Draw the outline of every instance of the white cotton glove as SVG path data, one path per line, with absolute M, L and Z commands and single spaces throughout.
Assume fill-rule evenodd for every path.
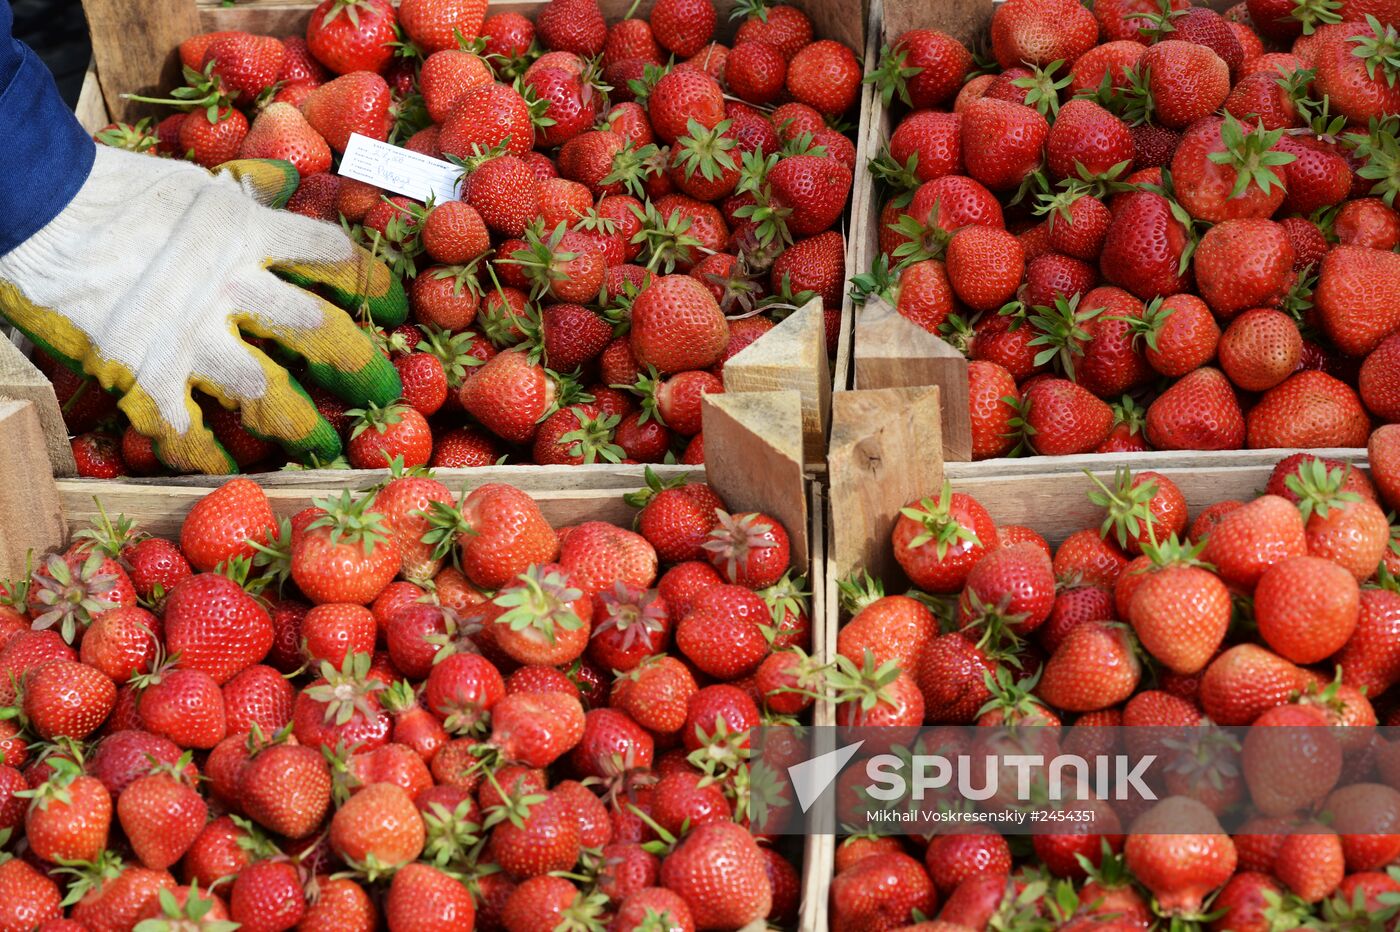
M 333 225 L 263 206 L 285 203 L 299 180 L 290 163 L 270 161 L 231 162 L 213 175 L 192 164 L 99 146 L 91 175 L 71 203 L 45 227 L 0 260 L 0 312 L 39 346 L 70 366 L 93 375 L 103 387 L 124 395 L 119 404 L 137 430 L 154 439 L 158 455 L 173 468 L 211 473 L 233 472 L 234 464 L 206 427 L 190 390 L 197 387 L 227 407 L 239 407 L 244 425 L 254 434 L 281 443 L 295 457 L 328 460 L 339 454 L 340 440 L 292 376 L 244 337 L 269 338 L 304 359 L 311 379 L 356 405 L 390 403 L 400 395 L 397 373 L 341 306 L 388 327 L 403 322 L 407 308 L 404 290 L 394 275 Z

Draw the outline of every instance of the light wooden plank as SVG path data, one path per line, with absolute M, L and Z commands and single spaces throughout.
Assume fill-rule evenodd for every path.
M 1271 470 L 1280 460 L 1298 450 L 1276 449 L 1225 451 L 1159 451 L 1101 454 L 1095 453 L 1056 457 L 1033 457 L 1001 458 L 972 462 L 946 463 L 945 474 L 955 482 L 966 479 L 1009 478 L 1017 476 L 1052 474 L 1081 474 L 1084 469 L 1110 472 L 1126 466 L 1136 472 L 1147 470 L 1186 470 L 1220 467 L 1264 467 Z M 1328 459 L 1364 465 L 1367 457 L 1365 448 L 1327 448 L 1307 451 Z
M 59 404 L 52 385 L 46 377 L 34 367 L 15 343 L 0 334 L 0 401 L 28 401 L 35 405 L 34 413 L 41 427 L 41 441 L 35 450 L 46 455 L 53 476 L 71 476 L 76 474 L 76 468 Z
M 812 655 L 824 663 L 831 663 L 834 650 L 837 619 L 831 611 L 827 593 L 827 527 L 824 489 L 818 482 L 809 485 L 811 521 L 812 560 L 808 575 L 811 593 Z M 802 894 L 799 910 L 799 932 L 827 932 L 828 924 L 830 883 L 834 872 L 835 835 L 814 833 L 805 839 L 802 873 Z M 835 711 L 826 690 L 812 709 L 812 724 L 820 728 L 835 725 Z
M 884 29 L 887 41 L 891 41 L 907 30 L 918 28 L 937 29 L 958 39 L 970 47 L 976 47 L 987 33 L 994 5 L 993 0 L 943 0 L 935 5 L 924 0 L 884 0 Z
M 798 392 L 801 398 L 804 457 L 807 462 L 820 462 L 825 458 L 827 427 L 830 409 L 831 381 L 825 334 L 825 313 L 820 299 L 813 299 L 725 363 L 723 378 L 726 392 L 763 392 L 793 390 Z
M 35 405 L 30 401 L 0 400 L 0 449 L 6 452 L 0 459 L 0 579 L 17 578 L 25 573 L 27 557 L 31 554 L 40 555 L 62 546 L 66 538 L 64 519 L 44 442 L 43 432 Z
M 803 462 L 800 395 L 795 391 L 707 394 L 702 397 L 702 415 L 708 482 L 726 502 L 731 512 L 763 511 L 782 523 L 788 534 L 792 564 L 800 572 L 807 572 L 810 555 L 807 500 Z
M 511 465 L 458 469 L 433 469 L 433 476 L 455 491 L 470 490 L 491 482 L 507 482 L 528 492 L 615 489 L 627 492 L 644 486 L 645 465 L 628 465 L 595 464 L 583 466 L 553 466 Z M 388 470 L 290 470 L 254 475 L 263 487 L 284 489 L 340 487 L 366 488 L 388 478 Z M 124 480 L 129 484 L 159 487 L 178 486 L 208 489 L 221 484 L 226 477 L 194 475 L 186 476 Z M 651 469 L 664 478 L 683 476 L 704 482 L 704 466 L 652 465 Z
M 92 39 L 93 53 L 108 112 L 115 119 L 127 122 L 153 110 L 152 106 L 124 100 L 121 95 L 128 93 L 157 97 L 179 83 L 180 69 L 177 48 L 181 41 L 200 32 L 200 16 L 191 0 L 82 0 Z
M 110 123 L 108 114 L 96 68 L 96 62 L 93 58 L 87 68 L 75 108 L 75 115 L 85 130 L 91 134 L 100 131 Z
M 842 392 L 834 398 L 831 448 L 828 459 L 832 523 L 828 561 L 839 578 L 862 568 L 880 578 L 897 570 L 887 544 L 900 506 L 940 489 L 943 479 L 940 433 L 940 390 L 935 386 Z

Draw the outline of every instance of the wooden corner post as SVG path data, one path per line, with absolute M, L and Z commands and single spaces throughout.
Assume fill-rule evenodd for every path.
M 196 0 L 83 0 L 99 79 L 111 119 L 127 122 L 137 116 L 156 111 L 151 106 L 122 99 L 125 93 L 162 97 L 173 87 L 183 83 L 177 47 L 182 41 L 202 32 Z
M 826 347 L 825 314 L 821 301 L 813 299 L 724 364 L 725 393 L 765 392 L 795 390 L 800 395 L 802 436 L 806 462 L 819 463 L 824 459 L 831 394 L 831 376 Z
M 52 550 L 62 547 L 66 538 L 66 527 L 57 489 L 45 448 L 43 432 L 35 406 L 29 401 L 0 401 L 0 449 L 7 450 L 7 455 L 0 458 L 0 579 L 18 577 L 25 573 L 27 556 L 32 552 L 35 559 Z
M 941 392 L 937 386 L 841 392 L 834 397 L 832 440 L 828 459 L 831 541 L 827 558 L 837 579 L 856 569 L 864 569 L 879 578 L 899 575 L 888 544 L 899 509 L 910 501 L 938 490 L 944 481 L 939 409 Z
M 702 395 L 702 408 L 706 479 L 733 512 L 762 511 L 783 523 L 789 537 L 792 564 L 801 572 L 808 571 L 809 523 L 803 456 L 801 396 L 795 391 L 777 391 L 712 394 Z
M 943 340 L 899 314 L 887 301 L 872 297 L 857 318 L 854 352 L 857 389 L 878 389 L 937 385 L 940 389 L 943 459 L 947 461 L 967 461 L 971 459 L 971 445 L 967 361 L 963 355 Z

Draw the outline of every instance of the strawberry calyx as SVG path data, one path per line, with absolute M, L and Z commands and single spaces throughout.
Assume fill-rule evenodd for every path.
M 1122 72 L 1123 87 L 1114 82 L 1114 69 L 1107 69 L 1100 83 L 1095 88 L 1081 90 L 1077 96 L 1095 102 L 1124 121 L 1129 126 L 1138 126 L 1150 123 L 1156 105 L 1149 88 L 1150 68 L 1143 68 L 1140 72 L 1136 64 L 1124 68 Z
M 594 627 L 593 638 L 605 630 L 614 629 L 622 634 L 621 649 L 625 651 L 637 646 L 643 637 L 661 633 L 665 630 L 666 610 L 655 591 L 635 588 L 618 579 L 612 591 L 601 591 L 596 598 L 605 619 Z
M 482 825 L 470 818 L 475 804 L 469 798 L 458 804 L 452 811 L 441 803 L 433 801 L 422 814 L 425 825 L 426 839 L 423 854 L 426 860 L 441 869 L 467 867 L 474 852 L 482 841 Z
M 496 619 L 496 623 L 509 625 L 512 631 L 520 632 L 531 628 L 541 634 L 552 644 L 557 642 L 557 630 L 573 631 L 583 627 L 584 623 L 573 607 L 573 603 L 582 598 L 582 591 L 570 585 L 567 572 L 560 569 L 550 569 L 536 563 L 517 577 L 520 583 L 503 590 L 492 600 L 495 605 L 507 610 Z
M 569 276 L 567 264 L 580 256 L 575 252 L 561 249 L 560 244 L 569 227 L 562 220 L 545 239 L 535 226 L 526 229 L 524 237 L 525 248 L 514 251 L 509 258 L 497 260 L 502 263 L 516 265 L 531 283 L 530 300 L 537 300 L 550 291 L 554 282 L 567 280 Z
M 621 184 L 627 192 L 639 198 L 645 198 L 647 180 L 663 173 L 666 156 L 659 147 L 650 143 L 639 146 L 629 140 L 613 155 L 610 171 L 600 180 L 602 186 Z
M 36 787 L 16 792 L 15 796 L 30 800 L 30 809 L 47 810 L 52 802 L 56 801 L 64 805 L 71 805 L 72 799 L 69 788 L 74 781 L 85 772 L 79 763 L 57 753 L 43 759 L 51 771 L 47 779 Z
M 1043 667 L 1027 677 L 1017 680 L 1009 667 L 998 665 L 994 671 L 983 671 L 984 683 L 991 697 L 977 712 L 977 719 L 995 713 L 1000 716 L 999 726 L 1025 725 L 1046 725 L 1054 722 L 1053 713 L 1032 693 L 1043 671 Z
M 1156 44 L 1177 30 L 1172 22 L 1189 12 L 1187 8 L 1175 9 L 1170 0 L 1158 0 L 1158 10 L 1154 12 L 1143 12 L 1133 18 L 1148 25 L 1138 27 L 1138 33 L 1147 40 L 1149 44 Z
M 97 616 L 108 610 L 118 607 L 118 603 L 100 595 L 110 592 L 117 582 L 116 575 L 100 571 L 108 557 L 101 550 L 95 550 L 86 556 L 81 565 L 74 569 L 61 554 L 50 554 L 39 569 L 31 575 L 29 597 L 43 609 L 32 619 L 32 628 L 40 631 L 56 627 L 66 644 L 74 644 L 80 630 L 85 630 Z
M 784 629 L 789 616 L 800 616 L 808 611 L 807 600 L 811 593 L 805 589 L 806 577 L 793 575 L 790 569 L 774 584 L 757 592 L 768 607 L 773 621 L 773 625 L 759 625 L 770 645 Z
M 152 120 L 148 117 L 140 120 L 133 124 L 117 122 L 95 134 L 96 141 L 111 147 L 139 153 L 151 152 L 159 146 L 160 141 L 152 131 Z
M 371 554 L 377 546 L 389 539 L 389 532 L 382 515 L 372 510 L 373 496 L 365 494 L 356 499 L 349 490 L 343 490 L 338 497 L 322 499 L 313 503 L 325 513 L 307 525 L 307 530 L 328 529 L 331 544 L 359 544 L 366 555 Z
M 897 660 L 889 660 L 877 666 L 872 650 L 867 649 L 859 666 L 847 656 L 838 654 L 832 666 L 825 675 L 825 679 L 832 692 L 832 699 L 837 705 L 855 704 L 860 712 L 867 713 L 874 709 L 882 702 L 891 702 L 889 687 L 903 673 Z
M 1372 119 L 1368 132 L 1348 134 L 1343 141 L 1355 148 L 1355 157 L 1365 161 L 1357 173 L 1361 177 L 1376 182 L 1368 193 L 1380 197 L 1393 208 L 1397 194 L 1400 190 L 1400 146 L 1397 142 L 1400 126 L 1393 116 L 1381 120 Z
M 953 233 L 936 223 L 940 213 L 940 202 L 936 199 L 925 223 L 909 213 L 901 214 L 891 227 L 893 231 L 905 239 L 894 250 L 893 257 L 897 262 L 895 272 L 915 263 L 932 259 L 943 259 Z
M 433 546 L 432 559 L 437 560 L 443 559 L 453 552 L 461 537 L 477 533 L 463 511 L 452 502 L 431 501 L 427 510 L 415 513 L 426 518 L 430 526 L 428 531 L 423 535 L 422 542 Z M 465 488 L 461 499 L 466 500 L 467 494 Z
M 1055 74 L 1066 65 L 1065 60 L 1059 59 L 1043 67 L 1033 67 L 1031 75 L 1013 79 L 1012 84 L 1026 91 L 1024 104 L 1035 109 L 1042 115 L 1052 119 L 1058 114 L 1060 106 L 1059 92 L 1071 83 L 1073 74 L 1067 67 L 1062 78 L 1056 78 Z
M 1113 489 L 1087 469 L 1083 472 L 1097 488 L 1089 491 L 1088 498 L 1092 503 L 1107 510 L 1099 535 L 1106 539 L 1112 534 L 1121 547 L 1126 547 L 1129 540 L 1151 535 L 1155 522 L 1150 509 L 1150 504 L 1157 494 L 1158 484 L 1154 479 L 1134 487 L 1131 470 L 1127 466 L 1116 469 Z
M 1397 912 L 1394 894 L 1382 894 L 1379 910 L 1368 905 L 1365 890 L 1359 886 L 1354 890 L 1351 900 L 1341 891 L 1321 902 L 1321 922 L 1313 927 L 1331 929 L 1340 932 L 1367 932 L 1392 920 Z M 1262 915 L 1270 922 L 1270 928 L 1288 929 L 1300 927 L 1307 928 L 1310 921 L 1316 922 L 1313 916 L 1314 911 L 1307 902 L 1294 894 L 1265 889 L 1262 894 L 1266 905 Z M 1392 867 L 1385 870 L 1392 880 L 1396 879 L 1396 869 Z
M 909 541 L 908 547 L 916 548 L 932 542 L 938 559 L 945 558 L 950 547 L 958 543 L 982 544 L 976 533 L 950 514 L 950 503 L 952 498 L 951 485 L 946 479 L 938 499 L 924 498 L 920 500 L 917 507 L 905 507 L 900 509 L 901 515 L 921 525 L 924 530 Z
M 889 107 L 896 96 L 907 106 L 912 106 L 912 102 L 908 89 L 908 80 L 924 71 L 923 67 L 907 65 L 907 50 L 886 45 L 881 48 L 878 67 L 864 77 L 863 82 L 875 86 L 885 107 Z
M 1393 25 L 1383 24 L 1373 15 L 1368 13 L 1364 18 L 1372 34 L 1352 36 L 1346 40 L 1353 45 L 1352 54 L 1363 61 L 1369 78 L 1375 81 L 1377 68 L 1381 69 L 1382 76 L 1388 86 L 1394 87 L 1400 75 L 1400 34 Z
M 726 171 L 736 171 L 738 167 L 732 153 L 739 143 L 728 134 L 733 124 L 733 120 L 724 120 L 709 129 L 692 117 L 687 121 L 687 135 L 680 137 L 672 151 L 672 164 L 682 169 L 686 178 L 693 178 L 697 171 L 706 181 L 715 181 L 721 178 Z
M 1283 187 L 1283 182 L 1273 168 L 1292 163 L 1297 155 L 1272 149 L 1283 134 L 1283 129 L 1264 130 L 1261 122 L 1247 132 L 1240 122 L 1227 112 L 1220 128 L 1220 135 L 1226 150 L 1208 153 L 1210 162 L 1236 170 L 1236 180 L 1229 195 L 1231 199 L 1239 197 L 1253 184 L 1264 194 L 1268 195 L 1274 186 Z
M 894 207 L 904 207 L 912 200 L 913 194 L 922 183 L 917 174 L 918 158 L 917 151 L 911 153 L 902 166 L 892 155 L 886 145 L 870 163 L 869 170 L 877 182 L 894 195 Z
M 637 381 L 633 384 L 617 384 L 610 386 L 631 393 L 639 398 L 641 412 L 639 423 L 645 424 L 652 419 L 665 428 L 669 426 L 660 412 L 657 394 L 664 380 L 654 366 L 647 365 L 645 373 L 639 373 Z
M 140 932 L 177 932 L 177 930 L 196 929 L 206 932 L 232 932 L 239 928 L 239 924 L 228 920 L 216 920 L 207 918 L 216 901 L 212 893 L 201 892 L 197 880 L 191 880 L 183 905 L 177 900 L 173 891 L 168 888 L 160 888 L 157 899 L 161 911 L 158 917 L 141 921 L 134 928 Z
M 619 415 L 601 412 L 595 416 L 578 407 L 570 408 L 580 426 L 559 436 L 560 444 L 567 444 L 566 451 L 570 457 L 581 457 L 584 464 L 594 464 L 600 460 L 612 463 L 619 463 L 626 457 L 625 449 L 613 442 L 615 430 L 621 419 Z
M 209 124 L 217 124 L 228 117 L 240 92 L 226 90 L 221 79 L 214 72 L 217 62 L 211 60 L 201 71 L 185 66 L 181 73 L 187 85 L 175 89 L 169 98 L 154 98 L 128 94 L 121 94 L 122 99 L 143 103 L 174 107 L 189 112 L 202 111 Z
M 967 592 L 968 603 L 965 620 L 961 627 L 963 633 L 973 636 L 976 648 L 988 659 L 999 663 L 1004 662 L 1019 668 L 1020 663 L 1019 653 L 1024 646 L 1023 639 L 1014 630 L 1029 617 L 1026 613 L 1009 613 L 1009 595 L 994 603 L 986 601 L 970 588 Z
M 1155 352 L 1159 350 L 1158 342 L 1161 332 L 1169 318 L 1175 313 L 1176 309 L 1164 306 L 1164 297 L 1156 296 L 1146 304 L 1141 316 L 1111 316 L 1102 318 L 1106 321 L 1120 322 L 1126 324 L 1134 342 L 1134 346 L 1144 343 Z
M 727 578 L 734 580 L 740 563 L 746 563 L 755 552 L 777 547 L 776 541 L 772 540 L 773 525 L 760 513 L 747 513 L 736 516 L 716 508 L 718 526 L 711 530 L 702 548 L 710 557 L 712 561 L 716 559 L 723 561 Z
M 853 617 L 869 606 L 885 596 L 883 582 L 863 569 L 855 569 L 837 582 L 838 594 L 841 610 Z
M 690 480 L 689 474 L 681 475 L 665 479 L 659 476 L 649 464 L 644 469 L 644 477 L 645 487 L 636 491 L 624 494 L 623 498 L 626 503 L 638 508 L 642 508 L 663 491 L 684 487 Z
M 699 769 L 713 781 L 724 781 L 732 774 L 747 766 L 750 755 L 750 729 L 731 732 L 728 723 L 722 716 L 717 715 L 712 724 L 713 731 L 706 733 L 702 725 L 696 724 L 696 734 L 701 746 L 687 756 L 687 761 Z
M 1133 435 L 1141 435 L 1146 425 L 1146 411 L 1135 399 L 1128 395 L 1124 395 L 1118 401 L 1110 403 L 1110 408 L 1113 414 L 1113 427 L 1124 426 Z
M 547 115 L 550 107 L 550 100 L 540 97 L 532 83 L 526 83 L 523 75 L 513 81 L 513 86 L 526 103 L 531 124 L 537 130 L 542 130 L 556 124 L 555 120 Z
M 369 720 L 375 717 L 379 708 L 378 697 L 388 686 L 377 677 L 370 678 L 371 656 L 365 653 L 353 653 L 346 656 L 339 670 L 326 660 L 320 664 L 320 675 L 325 682 L 306 687 L 305 695 L 323 705 L 323 720 L 327 725 L 342 726 L 347 724 L 358 714 L 364 719 Z
M 100 889 L 108 882 L 114 880 L 122 874 L 125 866 L 119 855 L 110 850 L 103 850 L 94 861 L 70 861 L 65 859 L 54 872 L 71 878 L 66 894 L 60 905 L 64 907 L 76 904 L 89 893 Z
M 693 265 L 694 251 L 703 247 L 702 241 L 688 232 L 694 223 L 691 218 L 678 209 L 663 217 L 654 205 L 649 200 L 642 210 L 632 204 L 631 209 L 641 222 L 641 228 L 630 242 L 643 246 L 640 257 L 645 256 L 644 268 L 655 274 L 660 268 L 667 274 L 672 273 L 678 264 Z
M 1285 486 L 1299 498 L 1298 506 L 1305 522 L 1315 515 L 1325 519 L 1334 510 L 1340 510 L 1351 504 L 1361 502 L 1361 496 L 1354 491 L 1344 490 L 1351 469 L 1349 465 L 1330 468 L 1322 457 L 1312 457 L 1301 462 L 1296 471 L 1285 478 Z
M 1073 381 L 1076 377 L 1076 358 L 1084 355 L 1092 335 L 1084 326 L 1104 311 L 1103 307 L 1080 310 L 1079 305 L 1082 296 L 1079 292 L 1068 298 L 1057 293 L 1052 307 L 1040 305 L 1032 307 L 1028 320 L 1038 333 L 1028 341 L 1028 345 L 1042 347 L 1034 358 L 1035 365 L 1040 366 L 1053 361 L 1056 369 Z
M 785 158 L 790 156 L 805 155 L 820 157 L 827 157 L 827 146 L 816 143 L 814 134 L 810 132 L 802 132 L 786 138 L 778 152 L 780 158 Z
M 760 269 L 755 266 L 752 260 L 758 257 L 752 254 L 760 248 L 756 237 L 751 244 L 744 244 L 730 274 L 722 275 L 712 272 L 704 273 L 704 281 L 719 288 L 721 295 L 718 302 L 722 312 L 731 319 L 751 316 L 764 290 L 759 280 Z

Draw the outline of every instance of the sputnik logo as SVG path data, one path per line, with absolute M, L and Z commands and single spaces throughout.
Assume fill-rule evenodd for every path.
M 864 743 L 864 739 L 788 767 L 788 773 L 801 810 L 805 814 L 835 780 Z

